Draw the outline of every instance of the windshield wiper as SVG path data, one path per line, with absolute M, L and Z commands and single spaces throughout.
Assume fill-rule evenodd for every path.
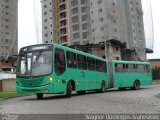
M 42 49 L 40 52 L 39 50 L 39 52 L 34 63 L 35 64 L 39 59 L 43 51 Z

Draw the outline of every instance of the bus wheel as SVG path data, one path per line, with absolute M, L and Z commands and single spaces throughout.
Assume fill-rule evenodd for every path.
M 103 81 L 102 80 L 100 92 L 103 93 L 104 93 L 106 89 L 105 86 L 105 82 Z
M 72 86 L 71 81 L 67 84 L 66 97 L 71 97 L 72 95 Z
M 37 98 L 38 99 L 42 99 L 43 98 L 43 94 L 42 93 L 38 93 L 36 94 Z
M 85 94 L 87 92 L 85 91 L 77 91 L 78 94 Z
M 120 87 L 122 88 L 117 88 L 122 91 L 126 90 L 126 88 L 124 87 Z
M 131 88 L 134 90 L 138 90 L 140 87 L 140 82 L 136 80 L 134 83 L 133 87 Z

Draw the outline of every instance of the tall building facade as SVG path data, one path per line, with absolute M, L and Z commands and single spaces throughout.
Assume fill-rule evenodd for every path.
M 45 43 L 52 42 L 59 43 L 67 45 L 85 45 L 89 43 L 96 44 L 105 43 L 105 49 L 99 47 L 92 49 L 92 53 L 110 60 L 111 59 L 135 60 L 146 60 L 146 50 L 144 33 L 143 18 L 143 14 L 141 0 L 52 0 L 50 1 L 46 0 L 42 0 L 42 7 L 43 25 L 42 29 L 43 33 L 43 42 Z
M 0 0 L 0 71 L 2 67 L 10 67 L 11 65 L 8 60 L 13 58 L 11 58 L 11 57 L 18 54 L 18 0 Z

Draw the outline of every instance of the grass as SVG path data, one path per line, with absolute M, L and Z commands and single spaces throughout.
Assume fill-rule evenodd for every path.
M 17 97 L 27 96 L 27 94 L 19 94 L 15 92 L 0 92 L 0 99 L 7 99 Z

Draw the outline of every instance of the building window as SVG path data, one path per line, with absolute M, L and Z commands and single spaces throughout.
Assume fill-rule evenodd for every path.
M 133 27 L 135 25 L 134 21 L 133 23 Z
M 117 28 L 114 28 L 114 32 L 117 32 Z
M 44 5 L 44 8 L 47 8 L 47 5 Z
M 132 19 L 134 17 L 132 14 Z
M 131 8 L 131 11 L 133 11 L 133 8 Z
M 82 30 L 86 30 L 88 26 L 88 25 L 89 24 L 85 23 L 83 24 L 82 25 Z
M 79 33 L 74 33 L 73 35 L 73 39 L 78 39 L 79 37 Z
M 85 6 L 81 8 L 81 12 L 84 13 L 86 12 L 86 7 Z
M 44 15 L 47 15 L 47 12 L 44 12 Z
M 79 29 L 79 24 L 74 25 L 72 26 L 73 30 L 74 31 L 78 31 Z
M 73 15 L 78 13 L 78 7 L 72 9 L 72 13 Z
M 48 37 L 48 34 L 46 32 L 45 37 Z
M 78 16 L 74 16 L 73 18 L 72 16 L 72 23 L 75 23 L 79 21 L 79 20 Z
M 78 5 L 78 0 L 72 0 L 71 3 L 71 5 L 72 7 Z
M 86 2 L 86 0 L 81 0 L 81 5 L 84 5 Z
M 117 20 L 115 19 L 112 20 L 114 21 L 112 22 L 117 23 Z
M 103 18 L 99 18 L 99 22 L 103 22 Z
M 119 51 L 119 47 L 117 45 L 116 47 L 116 51 Z
M 97 11 L 100 13 L 102 13 L 103 9 L 102 11 L 102 8 Z
M 137 1 L 136 3 L 137 7 L 139 4 Z
M 115 2 L 113 2 L 112 5 L 115 6 Z
M 141 25 L 139 22 L 138 24 L 139 28 Z
M 133 29 L 133 33 L 135 33 L 135 29 Z
M 83 39 L 86 39 L 87 37 L 87 32 L 83 32 Z
M 103 31 L 104 31 L 104 27 L 101 27 L 100 30 Z
M 86 15 L 82 15 L 82 21 L 86 21 L 87 20 L 87 16 Z
M 116 57 L 116 60 L 119 60 L 119 57 Z
M 102 2 L 102 0 L 98 0 L 98 4 L 101 4 Z
M 45 19 L 44 22 L 47 22 L 47 19 Z

